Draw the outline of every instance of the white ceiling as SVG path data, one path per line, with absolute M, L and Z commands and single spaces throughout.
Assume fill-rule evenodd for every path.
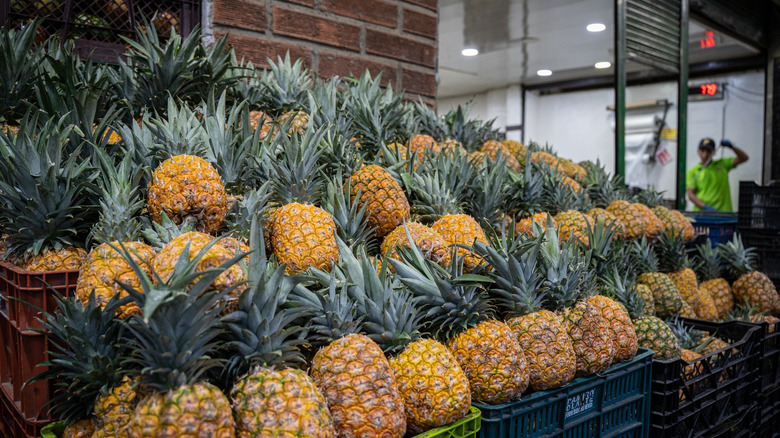
M 473 94 L 521 83 L 528 85 L 541 84 L 615 74 L 612 68 L 599 70 L 594 68 L 595 63 L 601 61 L 613 61 L 613 20 L 615 0 L 439 0 L 438 97 L 445 98 Z M 701 49 L 698 42 L 707 29 L 691 21 L 689 58 L 691 63 L 748 56 L 759 52 L 715 31 L 716 47 Z M 586 26 L 592 23 L 604 23 L 607 30 L 597 33 L 587 32 Z M 464 57 L 460 50 L 468 47 L 475 47 L 481 52 L 476 57 Z M 552 76 L 540 77 L 535 73 L 540 69 L 552 69 Z M 628 62 L 628 71 L 636 71 L 647 67 Z

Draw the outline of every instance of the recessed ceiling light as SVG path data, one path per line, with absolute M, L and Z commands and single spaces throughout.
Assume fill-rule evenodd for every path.
M 542 69 L 537 71 L 537 75 L 540 76 L 550 76 L 552 75 L 552 71 L 548 69 Z
M 589 24 L 586 28 L 589 32 L 599 32 L 603 31 L 607 28 L 604 24 L 600 23 L 591 23 L 593 24 Z
M 470 56 L 475 56 L 479 54 L 479 52 L 477 49 L 473 48 L 465 48 L 461 52 L 463 56 L 472 57 Z
M 611 67 L 611 62 L 607 61 L 602 61 L 594 64 L 594 67 L 598 69 L 605 69 Z

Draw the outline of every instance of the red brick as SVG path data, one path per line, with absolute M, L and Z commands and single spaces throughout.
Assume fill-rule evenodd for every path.
M 431 44 L 423 43 L 407 38 L 370 29 L 366 30 L 366 51 L 369 53 L 400 60 L 431 67 L 435 67 L 435 46 Z
M 342 23 L 315 15 L 275 7 L 273 13 L 273 30 L 275 34 L 284 35 L 357 51 L 360 51 L 360 27 Z
M 433 11 L 437 11 L 437 4 L 438 0 L 406 0 L 408 4 L 409 3 L 424 7 Z
M 268 57 L 276 62 L 278 56 L 284 57 L 288 51 L 293 62 L 298 59 L 302 59 L 307 68 L 311 68 L 312 64 L 312 54 L 311 50 L 303 46 L 264 39 L 257 37 L 249 37 L 242 35 L 228 34 L 228 44 L 232 46 L 236 52 L 237 59 L 241 60 L 242 57 L 252 62 L 256 68 L 265 68 L 269 67 L 267 60 Z M 220 38 L 225 34 L 221 32 L 215 32 L 215 37 Z
M 312 7 L 314 7 L 314 0 L 282 0 L 288 2 L 302 5 Z
M 392 28 L 397 27 L 397 5 L 383 0 L 322 0 L 322 9 L 327 12 L 331 12 L 340 15 Z
M 265 5 L 261 2 L 246 0 L 215 0 L 213 5 L 214 15 L 214 23 L 218 24 L 261 32 L 265 31 L 266 26 Z
M 431 97 L 435 97 L 437 87 L 435 75 L 432 71 L 429 73 L 405 69 L 403 68 L 402 89 L 407 92 L 419 94 Z
M 415 34 L 434 39 L 437 37 L 437 16 L 434 14 L 421 13 L 410 9 L 404 9 L 404 20 L 403 27 L 404 31 Z
M 335 76 L 347 77 L 351 75 L 359 77 L 367 68 L 374 78 L 380 73 L 382 74 L 380 85 L 387 86 L 389 82 L 396 83 L 396 71 L 394 67 L 384 64 L 360 58 L 356 56 L 345 56 L 337 53 L 321 52 L 319 56 L 318 67 L 318 74 L 324 78 Z

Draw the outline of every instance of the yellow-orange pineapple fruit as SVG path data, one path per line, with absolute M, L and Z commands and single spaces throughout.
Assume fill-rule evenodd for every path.
M 360 208 L 367 204 L 366 210 L 369 226 L 375 227 L 377 237 L 381 239 L 395 229 L 410 217 L 410 206 L 406 196 L 397 180 L 385 169 L 376 165 L 370 165 L 364 167 L 352 175 L 350 179 L 350 189 L 351 203 L 360 191 Z
M 332 264 L 338 260 L 339 253 L 335 238 L 336 226 L 334 220 L 327 211 L 310 204 L 290 203 L 279 208 L 272 214 L 268 223 L 272 249 L 280 264 L 287 263 L 287 273 L 302 272 L 312 267 L 329 271 Z
M 396 247 L 409 245 L 406 230 L 407 228 L 410 235 L 425 257 L 445 267 L 450 266 L 450 251 L 442 236 L 431 228 L 415 222 L 408 222 L 405 229 L 404 224 L 398 227 L 385 237 L 381 245 L 381 254 L 385 257 L 398 258 Z
M 458 244 L 469 245 L 473 245 L 475 241 L 487 243 L 487 238 L 482 228 L 476 220 L 470 216 L 463 214 L 453 214 L 443 216 L 431 225 L 431 229 L 440 235 L 447 246 L 456 248 L 458 257 L 462 256 L 464 260 L 464 264 L 463 268 L 464 272 L 469 272 L 473 270 L 482 263 L 482 258 L 467 249 L 455 246 Z
M 505 160 L 507 166 L 516 171 L 519 172 L 523 169 L 515 157 L 515 155 L 501 142 L 494 140 L 488 140 L 480 146 L 479 151 L 483 152 L 493 160 L 497 160 L 500 152 L 502 158 Z

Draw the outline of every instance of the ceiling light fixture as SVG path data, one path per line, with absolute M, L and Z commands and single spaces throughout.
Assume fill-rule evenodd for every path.
M 602 61 L 600 62 L 596 62 L 593 66 L 597 69 L 605 69 L 611 67 L 611 62 L 607 61 Z
M 542 69 L 537 71 L 537 75 L 540 76 L 550 76 L 552 75 L 552 71 L 548 69 Z
M 461 51 L 463 56 L 471 57 L 479 54 L 479 52 L 477 49 L 473 48 L 466 48 Z
M 589 24 L 586 28 L 589 32 L 601 32 L 605 30 L 606 28 L 605 24 L 599 23 L 591 23 L 593 24 Z

